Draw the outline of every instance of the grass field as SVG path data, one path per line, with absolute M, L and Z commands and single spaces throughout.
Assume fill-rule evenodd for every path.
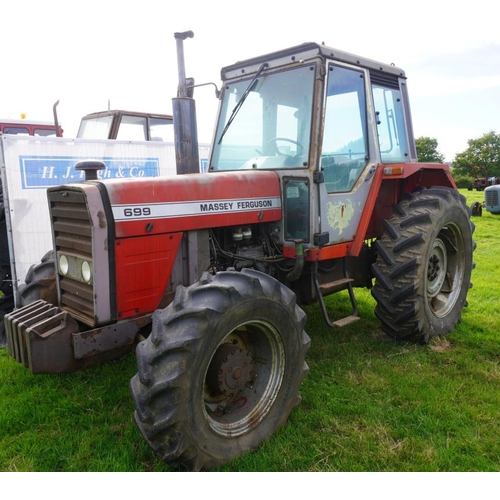
M 308 318 L 306 330 L 313 341 L 307 359 L 311 371 L 302 384 L 302 403 L 293 411 L 287 424 L 257 451 L 223 467 L 220 471 L 500 471 L 500 357 L 500 269 L 498 263 L 500 252 L 500 217 L 483 211 L 483 217 L 475 217 L 477 249 L 475 255 L 474 285 L 469 294 L 469 307 L 464 310 L 462 321 L 452 333 L 425 346 L 391 341 L 383 334 L 373 313 L 374 303 L 368 291 L 360 290 L 357 294 L 362 320 L 341 330 L 330 330 L 324 325 L 318 306 L 307 307 Z M 171 471 L 169 467 L 158 460 L 140 436 L 132 419 L 133 408 L 127 385 L 136 370 L 134 355 L 130 354 L 117 361 L 71 375 L 32 375 L 0 348 L 0 471 Z M 327 299 L 332 310 L 340 311 L 348 307 L 348 296 L 338 295 Z M 483 193 L 463 191 L 469 203 L 483 200 Z

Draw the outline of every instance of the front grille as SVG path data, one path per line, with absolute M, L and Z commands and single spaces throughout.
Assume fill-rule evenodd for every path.
M 498 207 L 499 203 L 499 194 L 498 196 L 499 191 L 496 189 L 489 189 L 485 191 L 485 197 L 486 205 Z
M 86 203 L 86 198 L 82 192 L 62 189 L 60 190 L 51 190 L 49 194 L 51 217 L 53 227 L 56 252 L 64 253 L 78 256 L 85 260 L 92 261 L 92 226 Z M 71 313 L 73 317 L 90 326 L 95 326 L 94 297 L 93 285 L 84 283 L 59 274 L 59 284 L 61 292 L 61 301 L 60 306 Z

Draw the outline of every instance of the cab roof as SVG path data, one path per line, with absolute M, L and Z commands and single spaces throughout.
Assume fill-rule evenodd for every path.
M 277 67 L 303 60 L 309 60 L 316 57 L 321 57 L 351 64 L 379 72 L 384 72 L 401 78 L 405 78 L 405 74 L 402 69 L 391 64 L 387 64 L 363 57 L 359 56 L 317 43 L 310 42 L 306 43 L 245 60 L 234 63 L 221 69 L 221 80 L 225 80 L 248 74 L 256 73 L 262 64 L 267 63 L 269 68 Z

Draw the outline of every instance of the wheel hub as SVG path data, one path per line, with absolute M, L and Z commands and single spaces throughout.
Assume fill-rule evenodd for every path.
M 440 291 L 445 280 L 447 269 L 447 252 L 444 243 L 440 240 L 436 240 L 433 247 L 431 255 L 428 262 L 427 277 L 427 293 L 430 298 L 435 297 Z
M 249 432 L 260 423 L 271 409 L 278 396 L 284 374 L 285 357 L 281 334 L 267 321 L 248 321 L 237 325 L 219 344 L 211 358 L 204 378 L 203 401 L 204 414 L 211 429 L 217 434 L 228 438 L 232 438 Z
M 254 378 L 252 374 L 253 368 L 253 361 L 247 350 L 241 347 L 229 344 L 222 344 L 217 350 L 212 360 L 207 376 L 207 383 L 212 393 L 218 393 L 228 397 L 236 397 Z

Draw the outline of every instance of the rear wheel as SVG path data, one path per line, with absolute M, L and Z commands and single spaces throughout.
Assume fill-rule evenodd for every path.
M 375 311 L 384 331 L 393 338 L 402 339 L 414 338 L 426 342 L 433 336 L 447 333 L 454 328 L 460 318 L 471 283 L 471 272 L 474 266 L 472 258 L 474 246 L 472 235 L 475 226 L 470 220 L 470 212 L 464 197 L 455 190 L 443 186 L 419 191 L 397 205 L 391 218 L 384 221 L 385 233 L 375 244 L 378 259 L 372 266 L 372 272 L 376 279 L 372 294 L 377 303 Z
M 137 346 L 138 374 L 130 381 L 136 409 L 135 419 L 142 434 L 158 456 L 166 462 L 179 465 L 191 470 L 216 467 L 255 449 L 285 423 L 292 409 L 300 402 L 299 387 L 308 370 L 304 357 L 311 341 L 303 330 L 306 315 L 296 304 L 293 292 L 268 275 L 251 270 L 221 272 L 214 276 L 205 274 L 199 282 L 187 288 L 179 287 L 174 302 L 164 310 L 154 314 L 152 335 Z

